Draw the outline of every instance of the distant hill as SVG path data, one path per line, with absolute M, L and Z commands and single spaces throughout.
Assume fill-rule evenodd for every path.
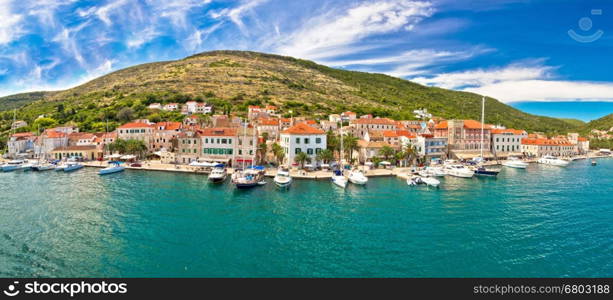
M 588 133 L 593 129 L 602 130 L 608 131 L 609 129 L 613 128 L 613 113 L 598 119 L 594 120 L 593 120 L 584 125 L 580 130 L 583 132 Z
M 134 118 L 147 117 L 158 119 L 180 119 L 179 115 L 150 111 L 145 107 L 152 102 L 185 102 L 189 100 L 202 100 L 215 104 L 218 111 L 223 110 L 244 113 L 248 105 L 259 104 L 275 104 L 287 113 L 291 109 L 295 115 L 306 115 L 315 118 L 323 118 L 328 114 L 350 110 L 363 114 L 369 113 L 399 119 L 411 119 L 413 109 L 426 108 L 433 114 L 445 118 L 480 119 L 481 95 L 423 86 L 409 81 L 385 75 L 335 69 L 304 60 L 281 56 L 251 52 L 233 51 L 214 51 L 196 55 L 179 60 L 138 65 L 117 71 L 64 91 L 21 94 L 0 98 L 0 108 L 20 107 L 19 118 L 31 122 L 42 113 L 61 123 L 72 122 L 87 130 L 99 130 L 107 119 L 114 125 L 124 122 L 118 115 L 119 110 L 129 107 L 127 115 Z M 516 128 L 553 133 L 563 133 L 577 129 L 579 123 L 529 114 L 487 97 L 486 106 L 486 122 Z M 5 111 L 1 125 L 0 131 L 7 129 L 7 116 Z

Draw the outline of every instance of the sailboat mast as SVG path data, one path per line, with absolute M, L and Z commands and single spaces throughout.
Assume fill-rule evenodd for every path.
M 484 115 L 485 109 L 484 111 L 485 101 L 485 97 L 482 97 L 482 106 L 481 125 L 481 150 L 481 161 L 483 161 L 483 157 L 484 135 Z
M 343 132 L 342 125 L 341 123 L 340 134 L 341 146 L 340 151 L 340 155 L 341 171 L 343 167 L 344 167 L 343 162 Z

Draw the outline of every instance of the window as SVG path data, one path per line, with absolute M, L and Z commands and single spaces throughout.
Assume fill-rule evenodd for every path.
M 295 140 L 296 144 L 300 144 L 300 138 L 296 138 Z
M 223 144 L 227 144 L 227 139 L 222 139 L 221 142 Z
M 313 153 L 313 149 L 312 148 L 308 148 L 307 150 L 307 154 L 310 155 L 314 154 Z
M 302 148 L 296 148 L 295 150 L 295 154 L 298 154 L 302 152 L 301 149 Z
M 309 144 L 310 143 L 310 139 L 309 138 L 305 138 L 304 141 L 305 144 Z

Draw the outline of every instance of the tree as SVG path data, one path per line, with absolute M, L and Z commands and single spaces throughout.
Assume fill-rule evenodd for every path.
M 126 152 L 130 154 L 135 155 L 139 158 L 143 156 L 147 153 L 148 149 L 147 145 L 142 141 L 140 140 L 131 139 L 126 141 Z
M 328 149 L 324 149 L 316 155 L 316 159 L 325 163 L 327 163 L 333 160 L 334 159 L 334 155 L 332 151 Z
M 327 149 L 332 151 L 334 155 L 334 153 L 340 148 L 340 141 L 337 136 L 334 132 L 330 130 L 326 133 L 327 137 L 326 139 L 327 145 Z
M 387 146 L 383 146 L 379 151 L 379 155 L 383 157 L 386 161 L 387 160 L 395 154 L 395 150 L 391 147 L 386 145 Z
M 44 118 L 39 118 L 35 120 L 34 124 L 34 128 L 40 128 L 41 130 L 54 127 L 58 125 L 58 123 L 55 119 L 51 118 L 43 117 Z
M 354 151 L 358 151 L 360 147 L 359 148 L 358 141 L 359 139 L 351 134 L 350 134 L 343 137 L 343 143 L 344 151 L 347 155 L 350 161 L 354 160 L 353 159 L 353 155 Z
M 297 154 L 294 159 L 297 164 L 298 162 L 301 166 L 301 168 L 304 168 L 304 164 L 311 161 L 311 159 L 305 152 L 301 152 Z
M 278 164 L 282 164 L 283 161 L 285 156 L 285 152 L 283 148 L 279 144 L 275 143 L 271 146 L 272 153 L 274 154 Z
M 259 159 L 257 160 L 261 163 L 264 163 L 268 149 L 268 146 L 264 139 L 264 142 L 259 144 L 257 149 L 256 153 Z
M 132 120 L 134 114 L 134 110 L 133 109 L 128 107 L 124 107 L 117 113 L 116 118 L 121 121 L 126 122 L 128 122 Z

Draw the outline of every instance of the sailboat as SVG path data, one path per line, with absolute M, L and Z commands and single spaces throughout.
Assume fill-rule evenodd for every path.
M 339 170 L 336 170 L 333 175 L 331 179 L 332 183 L 339 187 L 345 189 L 347 185 L 347 178 L 344 176 L 343 171 L 343 151 L 344 149 L 343 144 L 343 140 L 342 127 L 341 125 L 340 132 L 340 138 L 341 142 L 340 153 L 340 163 Z
M 474 175 L 477 176 L 490 176 L 494 177 L 498 175 L 500 172 L 500 170 L 496 170 L 488 169 L 483 166 L 484 158 L 483 154 L 484 150 L 484 125 L 485 119 L 484 120 L 485 109 L 485 97 L 482 97 L 482 104 L 481 127 L 481 133 L 480 156 L 480 164 L 474 171 Z

